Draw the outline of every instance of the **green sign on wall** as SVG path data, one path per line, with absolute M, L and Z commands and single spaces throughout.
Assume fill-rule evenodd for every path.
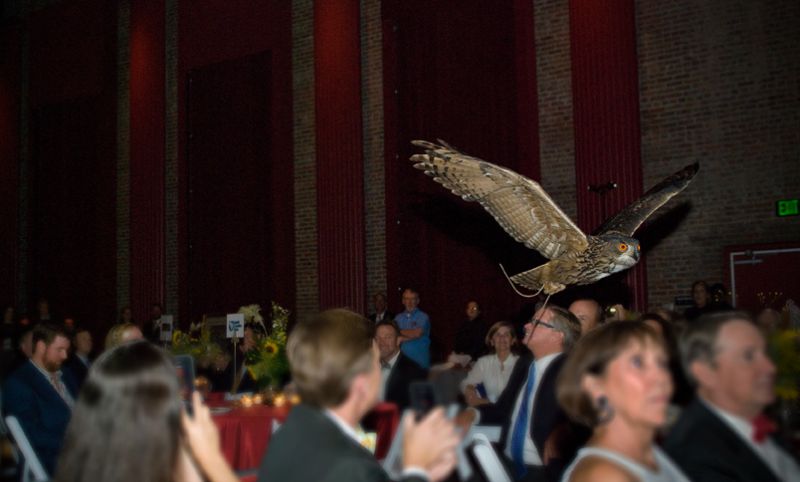
M 799 199 L 789 199 L 785 200 L 780 200 L 776 202 L 776 213 L 778 217 L 795 216 L 800 215 L 800 210 L 798 204 Z

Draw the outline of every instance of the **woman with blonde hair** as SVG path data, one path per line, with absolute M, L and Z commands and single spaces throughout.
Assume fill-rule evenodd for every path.
M 567 359 L 558 380 L 557 395 L 560 405 L 571 418 L 594 429 L 592 437 L 565 472 L 562 482 L 580 482 L 595 481 L 688 482 L 687 478 L 668 457 L 653 443 L 656 432 L 667 421 L 667 411 L 673 387 L 668 365 L 668 355 L 661 338 L 655 330 L 643 322 L 622 321 L 601 326 L 580 339 Z
M 109 331 L 105 340 L 105 350 L 109 350 L 129 341 L 139 340 L 144 338 L 141 329 L 136 325 L 132 323 L 121 323 L 113 326 Z
M 512 352 L 512 348 L 517 342 L 512 323 L 505 321 L 500 321 L 491 326 L 485 338 L 485 343 L 493 349 L 493 353 L 479 358 L 465 379 L 461 383 L 462 390 L 468 404 L 473 407 L 481 404 L 494 403 L 502 392 L 507 384 L 513 368 L 519 357 Z M 483 387 L 485 393 L 480 393 L 479 387 Z

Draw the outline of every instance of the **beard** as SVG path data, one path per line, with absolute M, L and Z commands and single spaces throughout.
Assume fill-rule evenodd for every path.
M 58 361 L 56 361 L 44 360 L 44 366 L 47 371 L 55 373 L 55 372 L 59 371 L 62 365 L 62 362 Z

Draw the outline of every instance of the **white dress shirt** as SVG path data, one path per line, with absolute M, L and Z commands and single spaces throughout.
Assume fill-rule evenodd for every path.
M 528 406 L 524 408 L 529 414 L 525 431 L 525 440 L 523 450 L 523 458 L 526 465 L 543 465 L 540 455 L 530 433 L 530 429 L 533 416 L 533 407 L 539 387 L 547 369 L 551 362 L 561 353 L 554 353 L 535 360 L 536 368 L 534 387 L 528 402 Z M 516 420 L 520 411 L 520 407 L 527 383 L 527 376 L 526 380 L 523 384 L 515 403 L 506 443 L 505 452 L 509 459 L 512 459 L 511 448 L 512 435 Z
M 800 482 L 800 466 L 773 441 L 769 437 L 759 443 L 752 439 L 753 427 L 751 422 L 724 410 L 701 398 L 700 400 L 714 413 L 755 452 L 779 479 L 788 482 Z
M 462 391 L 469 385 L 474 385 L 483 384 L 487 394 L 488 399 L 491 403 L 495 403 L 506 386 L 519 356 L 512 353 L 507 356 L 506 361 L 500 361 L 497 354 L 486 355 L 478 359 L 466 378 L 462 381 L 461 386 Z
M 381 372 L 381 382 L 379 394 L 379 400 L 384 402 L 386 393 L 386 386 L 392 370 L 400 354 L 399 350 L 391 359 L 387 361 L 388 367 L 384 367 L 382 363 Z

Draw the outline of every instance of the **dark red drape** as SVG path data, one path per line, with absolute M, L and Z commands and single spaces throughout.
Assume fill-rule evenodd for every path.
M 513 241 L 480 206 L 460 200 L 412 167 L 408 159 L 414 150 L 410 144 L 411 139 L 443 139 L 468 153 L 511 168 L 535 179 L 539 177 L 533 15 L 533 10 L 519 2 L 396 1 L 384 2 L 384 86 L 386 111 L 387 267 L 391 306 L 399 310 L 400 287 L 413 286 L 421 292 L 421 308 L 431 315 L 434 352 L 442 355 L 452 348 L 454 330 L 464 318 L 464 306 L 469 299 L 477 299 L 490 320 L 514 317 L 524 301 L 512 292 L 497 266 L 499 262 L 515 272 L 542 262 L 543 258 Z
M 319 299 L 321 308 L 346 306 L 358 311 L 365 310 L 366 276 L 364 226 L 364 206 L 362 136 L 359 16 L 359 0 L 315 2 L 314 12 L 314 51 L 316 127 L 317 201 Z
M 96 0 L 58 4 L 32 14 L 27 25 L 30 29 L 29 68 L 30 130 L 29 253 L 29 297 L 31 311 L 37 296 L 50 297 L 52 311 L 58 315 L 74 317 L 78 323 L 96 328 L 98 334 L 114 315 L 116 300 L 115 272 L 116 238 L 115 200 L 116 190 L 116 5 Z
M 641 165 L 638 84 L 634 1 L 628 0 L 570 0 L 570 18 L 577 196 L 579 226 L 589 233 L 642 194 L 642 169 Z M 645 263 L 642 259 L 637 266 L 625 274 L 625 282 L 631 290 L 631 304 L 638 309 L 646 308 L 646 278 Z M 615 182 L 618 188 L 598 193 L 597 188 Z
M 189 77 L 188 106 L 189 138 L 187 148 L 189 167 L 189 244 L 189 272 L 191 317 L 195 320 L 205 313 L 233 313 L 241 304 L 262 303 L 273 296 L 275 285 L 281 281 L 272 277 L 269 269 L 272 252 L 272 234 L 281 228 L 272 224 L 271 203 L 274 194 L 269 190 L 272 162 L 270 158 L 269 99 L 270 58 L 267 52 L 215 64 L 194 70 Z
M 18 237 L 18 224 L 19 150 L 20 146 L 19 139 L 21 60 L 20 29 L 13 27 L 9 27 L 0 32 L 0 217 L 3 227 L 3 234 L 0 241 L 0 301 L 4 306 L 15 306 L 17 295 L 17 282 L 18 274 L 16 270 Z
M 149 307 L 152 302 L 165 303 L 165 297 L 164 193 L 165 163 L 165 6 L 163 0 L 143 2 L 132 2 L 130 16 L 130 257 L 130 288 L 131 306 L 135 320 L 146 320 L 149 316 Z
M 265 307 L 271 298 L 293 311 L 295 296 L 294 265 L 294 233 L 291 47 L 291 3 L 278 0 L 212 0 L 204 2 L 179 2 L 178 36 L 179 70 L 178 74 L 179 152 L 179 235 L 178 239 L 180 310 L 195 319 L 203 312 L 236 310 L 241 304 L 258 303 Z M 255 182 L 247 181 L 241 186 L 231 186 L 233 198 L 240 200 L 231 219 L 242 219 L 242 223 L 225 222 L 232 230 L 227 235 L 243 241 L 242 253 L 234 253 L 253 265 L 244 274 L 235 268 L 241 262 L 227 263 L 223 252 L 211 253 L 204 261 L 197 260 L 190 247 L 203 227 L 192 224 L 203 212 L 191 202 L 198 194 L 190 193 L 189 182 L 197 181 L 217 189 L 213 178 L 197 179 L 215 175 L 221 167 L 211 164 L 210 154 L 203 154 L 194 149 L 188 152 L 189 130 L 202 126 L 189 125 L 187 97 L 188 79 L 192 71 L 211 75 L 207 96 L 217 96 L 219 101 L 208 99 L 200 105 L 201 109 L 213 109 L 214 102 L 230 116 L 239 116 L 257 124 L 245 127 L 251 134 L 238 146 L 230 144 L 237 134 L 221 126 L 217 162 L 229 165 L 239 165 L 246 172 L 258 172 L 258 194 L 254 194 Z M 235 293 L 227 288 L 224 297 L 206 305 L 202 294 L 223 285 L 239 286 L 243 291 Z M 219 268 L 213 279 L 197 280 L 190 274 L 200 261 Z M 268 222 L 269 237 L 259 241 L 260 232 L 251 233 L 245 219 Z M 246 78 L 213 77 L 216 68 L 250 72 Z M 208 157 L 208 164 L 197 171 L 193 163 L 198 154 Z M 223 173 L 219 183 L 224 186 L 243 173 Z M 240 101 L 245 94 L 261 100 L 249 107 Z M 253 64 L 259 56 L 269 59 L 266 67 L 258 68 Z M 257 294 L 244 284 L 262 288 Z M 219 105 L 230 96 L 230 106 Z M 211 206 L 211 213 L 220 213 L 219 207 Z M 227 92 L 222 85 L 230 86 L 234 91 Z M 199 93 L 193 89 L 192 103 Z

